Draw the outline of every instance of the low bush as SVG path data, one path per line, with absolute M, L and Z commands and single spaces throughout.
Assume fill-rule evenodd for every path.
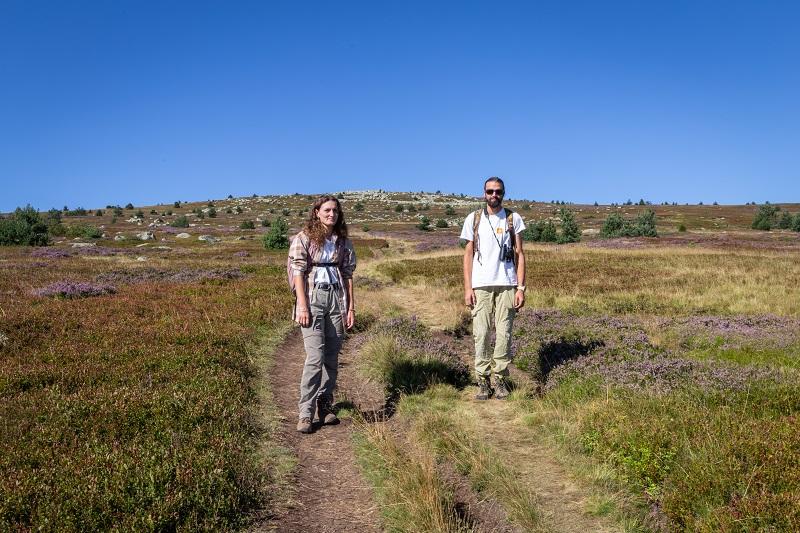
M 417 224 L 417 228 L 423 231 L 429 231 L 432 229 L 430 219 L 426 216 L 422 216 L 419 223 Z
M 769 231 L 776 225 L 777 219 L 777 214 L 780 208 L 770 204 L 765 204 L 760 206 L 759 206 L 751 225 L 751 228 L 756 230 Z
M 49 244 L 48 226 L 42 219 L 38 211 L 29 205 L 24 208 L 18 208 L 13 212 L 9 218 L 0 219 L 0 245 L 19 245 L 42 246 Z
M 253 229 L 255 229 L 255 223 L 251 220 L 246 220 L 242 221 L 239 227 L 244 230 Z
M 66 235 L 71 238 L 85 238 L 89 239 L 100 238 L 102 237 L 102 230 L 94 226 L 86 224 L 78 224 L 66 227 Z
M 435 226 L 438 228 L 447 228 L 448 226 L 448 222 L 444 219 L 440 219 L 442 218 L 436 220 Z
M 279 216 L 272 225 L 268 233 L 263 236 L 263 243 L 266 249 L 274 250 L 283 249 L 288 249 L 289 245 L 288 234 L 289 227 L 287 221 L 283 218 Z
M 189 227 L 189 222 L 188 218 L 184 215 L 180 215 L 173 221 L 169 224 L 173 227 L 185 228 Z
M 633 220 L 626 219 L 620 213 L 611 213 L 604 222 L 599 235 L 605 238 L 628 237 L 657 237 L 656 220 L 656 216 L 654 211 L 649 209 L 642 212 Z

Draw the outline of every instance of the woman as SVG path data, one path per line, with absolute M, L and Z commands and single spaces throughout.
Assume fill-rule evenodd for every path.
M 315 201 L 304 229 L 294 237 L 289 252 L 289 257 L 296 295 L 293 319 L 301 326 L 306 354 L 306 358 L 300 386 L 299 419 L 297 430 L 302 433 L 312 433 L 315 407 L 321 424 L 335 424 L 340 421 L 332 411 L 333 391 L 336 385 L 338 366 L 338 357 L 346 329 L 353 327 L 355 316 L 352 277 L 356 264 L 355 254 L 338 198 L 332 196 L 322 196 Z

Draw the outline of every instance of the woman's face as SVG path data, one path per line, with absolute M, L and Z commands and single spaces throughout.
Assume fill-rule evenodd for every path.
M 317 213 L 317 217 L 323 225 L 330 229 L 334 227 L 338 219 L 339 213 L 337 207 L 337 203 L 332 200 L 326 202 L 321 205 Z

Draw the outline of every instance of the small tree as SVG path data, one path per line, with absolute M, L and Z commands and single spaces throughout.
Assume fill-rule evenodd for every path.
M 31 206 L 27 204 L 25 208 L 17 208 L 13 214 L 7 219 L 0 219 L 0 245 L 19 245 L 42 246 L 49 244 L 48 226 L 41 218 L 39 213 Z
M 793 231 L 800 232 L 800 212 L 797 212 L 794 217 L 791 228 Z
M 581 237 L 581 231 L 576 221 L 574 213 L 570 210 L 562 207 L 559 212 L 561 220 L 561 231 L 557 242 L 561 244 L 575 242 L 579 242 Z
M 173 203 L 173 207 L 175 208 L 179 208 L 181 207 L 181 203 L 180 201 L 176 201 Z
M 779 219 L 778 224 L 778 228 L 783 229 L 790 229 L 792 225 L 793 219 L 792 215 L 787 211 L 783 211 Z
M 611 213 L 605 220 L 601 229 L 600 234 L 603 237 L 609 238 L 621 236 L 623 233 L 626 223 L 625 219 L 618 213 Z
M 759 206 L 758 210 L 751 225 L 751 228 L 764 231 L 770 231 L 775 224 L 779 207 L 771 205 L 769 203 Z
M 125 209 L 131 210 L 135 208 L 134 207 L 132 203 L 128 203 L 127 205 L 126 203 Z
M 285 249 L 289 248 L 288 231 L 289 227 L 287 222 L 283 217 L 278 217 L 272 225 L 268 233 L 265 234 L 263 238 L 263 243 L 266 249 L 274 250 Z
M 417 228 L 423 231 L 429 231 L 432 229 L 430 219 L 426 216 L 423 215 L 418 225 L 417 224 Z
M 636 236 L 652 237 L 656 237 L 658 236 L 656 228 L 656 216 L 654 211 L 647 209 L 637 217 L 634 223 L 634 231 Z
M 188 219 L 185 215 L 181 215 L 176 218 L 170 225 L 174 227 L 184 228 L 189 227 L 189 223 Z

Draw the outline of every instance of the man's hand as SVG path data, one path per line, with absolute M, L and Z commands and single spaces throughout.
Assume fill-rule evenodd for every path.
M 464 296 L 465 305 L 470 308 L 474 307 L 474 306 L 476 302 L 476 297 L 474 291 L 475 290 L 470 289 L 465 291 L 465 298 Z
M 524 305 L 525 295 L 524 291 L 520 290 L 517 290 L 515 294 L 514 301 L 514 308 L 518 310 L 522 308 Z
M 349 329 L 348 330 L 352 328 L 355 322 L 355 313 L 354 309 L 350 309 L 347 313 L 345 323 L 346 329 Z
M 302 327 L 309 327 L 311 322 L 310 312 L 306 307 L 305 309 L 301 309 L 297 311 L 296 318 L 296 322 Z

